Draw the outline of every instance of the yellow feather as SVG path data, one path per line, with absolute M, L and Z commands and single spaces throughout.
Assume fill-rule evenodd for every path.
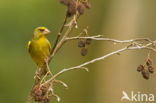
M 33 36 L 32 40 L 28 42 L 28 47 L 27 45 L 28 53 L 29 51 L 31 57 L 36 64 L 37 64 L 38 68 L 42 67 L 45 61 L 45 59 L 48 59 L 48 57 L 50 54 L 51 49 L 51 45 L 47 38 L 46 37 L 42 32 L 38 31 L 38 33 Z

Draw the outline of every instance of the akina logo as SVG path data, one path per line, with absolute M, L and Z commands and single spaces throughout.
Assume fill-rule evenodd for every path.
M 150 93 L 152 94 L 149 93 L 149 94 L 138 92 L 131 91 L 130 93 L 126 93 L 125 91 L 122 91 L 122 95 L 123 95 L 121 99 L 121 101 L 125 101 L 128 100 L 126 101 L 140 102 L 146 102 L 147 103 L 155 101 L 154 100 L 154 94 Z

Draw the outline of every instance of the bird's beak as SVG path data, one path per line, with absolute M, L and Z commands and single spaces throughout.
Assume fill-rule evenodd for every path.
M 44 34 L 46 35 L 52 32 L 49 31 L 51 30 L 45 29 L 43 33 Z

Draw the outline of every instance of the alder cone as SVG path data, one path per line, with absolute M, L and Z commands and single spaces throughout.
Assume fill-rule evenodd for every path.
M 83 4 L 79 4 L 77 8 L 78 11 L 80 15 L 83 15 L 85 10 L 85 8 Z
M 89 45 L 91 44 L 91 39 L 86 39 L 86 44 Z
M 76 5 L 75 1 L 71 0 L 70 0 L 67 5 L 68 9 L 67 12 L 67 16 L 70 17 L 74 15 L 75 13 L 76 15 L 76 9 L 77 11 L 76 6 Z
M 81 54 L 82 56 L 86 56 L 87 52 L 88 52 L 86 48 L 82 48 L 81 50 Z
M 149 66 L 148 69 L 148 70 L 150 73 L 154 73 L 154 67 L 153 66 Z
M 81 47 L 79 48 L 84 47 L 85 47 L 85 42 L 81 40 L 78 42 L 78 47 Z
M 143 78 L 148 80 L 150 76 L 149 72 L 145 69 L 143 71 L 142 69 L 142 73 L 141 71 Z
M 46 96 L 45 98 L 44 96 L 42 103 L 50 103 L 51 97 L 52 96 Z
M 137 68 L 137 71 L 140 72 L 144 69 L 144 66 L 143 65 L 139 65 Z

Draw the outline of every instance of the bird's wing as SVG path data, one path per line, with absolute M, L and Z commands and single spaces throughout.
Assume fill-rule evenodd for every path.
M 50 42 L 48 44 L 49 50 L 51 53 L 52 48 Z
M 27 49 L 29 53 L 30 51 L 30 47 L 31 41 L 29 41 L 27 45 Z

